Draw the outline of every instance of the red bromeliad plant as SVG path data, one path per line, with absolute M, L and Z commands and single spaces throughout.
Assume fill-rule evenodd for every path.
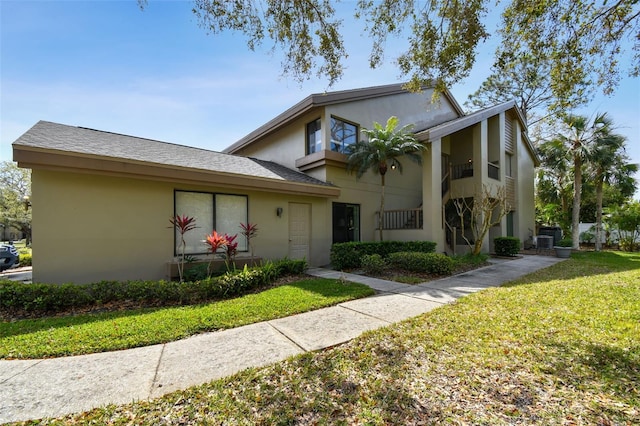
M 253 224 L 249 223 L 245 224 L 240 222 L 240 226 L 242 230 L 242 235 L 246 237 L 250 249 L 252 262 L 253 264 L 254 253 L 253 246 L 251 240 L 253 238 L 256 236 L 258 231 L 257 224 Z
M 229 266 L 228 260 L 231 252 L 234 256 L 237 249 L 237 243 L 232 242 L 235 240 L 235 235 L 231 240 L 226 233 L 224 235 L 220 234 L 214 229 L 211 235 L 207 235 L 205 242 L 208 246 L 208 251 L 212 253 L 212 257 L 209 263 L 208 270 L 208 275 L 212 274 L 211 273 L 211 264 L 217 253 L 222 249 L 223 253 L 228 270 Z
M 225 248 L 227 244 L 226 234 L 224 235 L 219 234 L 214 230 L 211 234 L 206 236 L 205 243 L 209 246 L 208 249 L 214 256 L 219 250 Z
M 234 258 L 237 253 L 238 242 L 235 241 L 238 235 L 229 236 L 226 232 L 223 237 L 226 239 L 226 243 L 225 252 L 226 262 L 230 262 L 233 263 Z
M 185 251 L 186 243 L 184 237 L 185 233 L 194 229 L 197 228 L 196 224 L 196 218 L 184 215 L 177 215 L 169 219 L 174 229 L 177 229 L 180 235 L 181 250 L 180 257 L 180 261 L 178 264 L 178 270 L 180 282 L 182 282 L 183 278 L 185 258 Z

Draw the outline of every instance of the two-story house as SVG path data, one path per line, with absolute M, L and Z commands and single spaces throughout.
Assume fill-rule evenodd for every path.
M 375 240 L 380 189 L 379 177 L 369 173 L 358 180 L 346 170 L 346 147 L 361 138 L 361 129 L 397 116 L 402 124 L 413 124 L 417 139 L 427 145 L 421 166 L 405 160 L 403 175 L 390 170 L 386 178 L 385 239 L 436 241 L 440 252 L 460 251 L 446 218 L 444 205 L 453 197 L 470 197 L 481 185 L 506 186 L 511 212 L 486 240 L 485 249 L 490 250 L 492 237 L 510 234 L 524 240 L 534 225 L 534 168 L 538 161 L 529 141 L 521 114 L 513 103 L 505 103 L 467 116 L 448 92 L 432 103 L 432 92 L 410 93 L 395 85 L 311 95 L 234 144 L 221 153 L 142 138 L 41 121 L 14 142 L 14 160 L 22 167 L 32 168 L 33 248 L 33 281 L 58 282 L 167 278 L 168 267 L 179 253 L 179 239 L 168 220 L 178 213 L 196 217 L 198 228 L 186 235 L 186 254 L 206 257 L 205 236 L 214 230 L 232 235 L 240 232 L 240 223 L 257 223 L 259 235 L 253 240 L 256 255 L 264 259 L 285 257 L 306 258 L 311 265 L 327 265 L 332 242 Z M 240 239 L 239 256 L 249 256 L 247 242 Z

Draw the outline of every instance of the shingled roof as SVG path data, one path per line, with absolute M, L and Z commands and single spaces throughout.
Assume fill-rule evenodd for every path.
M 299 172 L 271 162 L 143 138 L 44 121 L 40 121 L 14 142 L 14 160 L 26 167 L 58 168 L 64 167 L 88 170 L 93 167 L 98 171 L 123 171 L 123 163 L 144 167 L 135 174 L 143 170 L 161 169 L 188 172 L 193 179 L 197 173 L 202 183 L 220 183 L 216 177 L 225 176 L 227 181 L 229 176 L 237 178 L 245 187 L 251 181 L 258 181 L 290 184 L 292 190 L 285 190 L 280 192 L 327 192 L 337 196 L 339 190 L 332 185 Z M 68 161 L 72 157 L 76 161 Z

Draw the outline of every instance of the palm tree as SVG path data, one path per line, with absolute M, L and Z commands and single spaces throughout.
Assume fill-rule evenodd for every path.
M 563 118 L 566 133 L 558 135 L 556 141 L 564 146 L 573 164 L 573 174 L 574 178 L 573 187 L 573 196 L 572 219 L 571 223 L 573 248 L 579 248 L 579 230 L 582 184 L 582 171 L 584 165 L 587 164 L 597 141 L 609 134 L 612 122 L 606 113 L 596 115 L 590 126 L 588 117 L 573 115 L 568 115 Z
M 397 157 L 406 156 L 420 165 L 422 158 L 421 152 L 427 147 L 416 140 L 411 130 L 413 126 L 409 124 L 397 130 L 398 118 L 393 116 L 388 119 L 385 127 L 374 121 L 374 129 L 363 128 L 362 133 L 367 136 L 367 140 L 358 141 L 348 147 L 347 171 L 356 171 L 356 178 L 360 179 L 368 169 L 381 176 L 381 183 L 380 213 L 378 219 L 378 225 L 380 241 L 383 240 L 384 207 L 385 191 L 385 176 L 389 168 L 402 172 L 402 165 Z
M 624 136 L 607 132 L 606 134 L 599 134 L 590 157 L 591 170 L 594 178 L 596 189 L 596 240 L 595 247 L 596 251 L 600 251 L 602 247 L 602 231 L 603 189 L 605 183 L 609 185 L 615 184 L 621 189 L 628 188 L 626 192 L 634 193 L 635 187 L 635 181 L 632 175 L 638 171 L 638 165 L 628 163 L 629 159 L 625 153 L 625 146 L 626 139 Z

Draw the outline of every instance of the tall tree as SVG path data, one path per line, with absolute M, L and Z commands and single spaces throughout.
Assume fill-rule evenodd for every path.
M 554 98 L 550 86 L 550 63 L 546 59 L 528 52 L 511 53 L 511 59 L 501 50 L 511 45 L 504 45 L 495 53 L 499 58 L 491 68 L 491 73 L 477 91 L 468 96 L 465 106 L 470 109 L 479 109 L 508 101 L 515 100 L 518 106 L 523 113 L 529 127 L 548 117 Z
M 596 192 L 596 202 L 595 249 L 599 252 L 602 248 L 602 232 L 603 190 L 605 184 L 616 184 L 622 188 L 627 187 L 635 188 L 635 181 L 632 175 L 639 170 L 637 164 L 630 164 L 629 159 L 625 153 L 625 146 L 626 138 L 618 134 L 607 132 L 597 134 L 594 146 L 589 159 L 591 172 L 595 182 Z
M 547 1 L 511 0 L 501 2 L 504 7 L 504 20 L 499 27 L 504 43 L 513 46 L 512 52 L 530 52 L 531 56 L 545 58 L 548 62 L 552 94 L 560 101 L 577 92 L 581 85 L 587 91 L 602 86 L 605 92 L 610 92 L 616 87 L 622 67 L 626 40 L 637 38 L 640 26 L 638 0 L 563 0 Z M 354 5 L 355 18 L 364 20 L 364 29 L 372 43 L 369 65 L 374 69 L 383 62 L 387 37 L 400 37 L 407 40 L 407 49 L 395 59 L 402 74 L 410 79 L 409 87 L 416 90 L 427 84 L 441 90 L 468 76 L 474 64 L 477 46 L 488 37 L 485 21 L 488 6 L 495 10 L 495 5 L 487 0 L 420 1 L 416 0 L 358 0 Z M 274 48 L 284 51 L 283 71 L 301 81 L 315 75 L 328 79 L 329 87 L 343 75 L 343 62 L 348 55 L 340 32 L 345 21 L 352 27 L 355 21 L 344 17 L 329 0 L 192 0 L 198 23 L 213 34 L 225 31 L 240 32 L 246 36 L 248 48 L 252 50 L 266 40 L 271 40 Z M 631 41 L 630 70 L 636 77 L 640 72 L 640 45 Z M 141 7 L 145 7 L 147 0 L 137 0 Z
M 402 167 L 399 157 L 405 156 L 421 165 L 422 151 L 426 149 L 425 145 L 417 141 L 411 131 L 413 125 L 407 125 L 397 130 L 398 122 L 398 117 L 391 116 L 384 127 L 375 121 L 373 129 L 362 128 L 362 133 L 367 136 L 367 140 L 360 140 L 348 147 L 347 171 L 356 171 L 356 178 L 360 178 L 369 170 L 381 176 L 381 190 L 380 207 L 378 220 L 379 238 L 383 242 L 384 214 L 385 190 L 385 177 L 389 168 L 396 169 L 401 173 Z
M 17 229 L 26 235 L 28 244 L 31 234 L 31 208 L 28 200 L 31 195 L 31 177 L 29 169 L 18 168 L 16 164 L 8 161 L 0 162 L 0 223 L 6 228 L 12 227 Z
M 571 228 L 573 247 L 577 249 L 579 245 L 579 229 L 581 202 L 583 166 L 588 163 L 598 141 L 611 134 L 612 120 L 604 113 L 596 115 L 592 121 L 584 116 L 570 114 L 563 117 L 564 130 L 549 143 L 564 149 L 571 162 L 573 177 L 573 200 L 571 212 Z

